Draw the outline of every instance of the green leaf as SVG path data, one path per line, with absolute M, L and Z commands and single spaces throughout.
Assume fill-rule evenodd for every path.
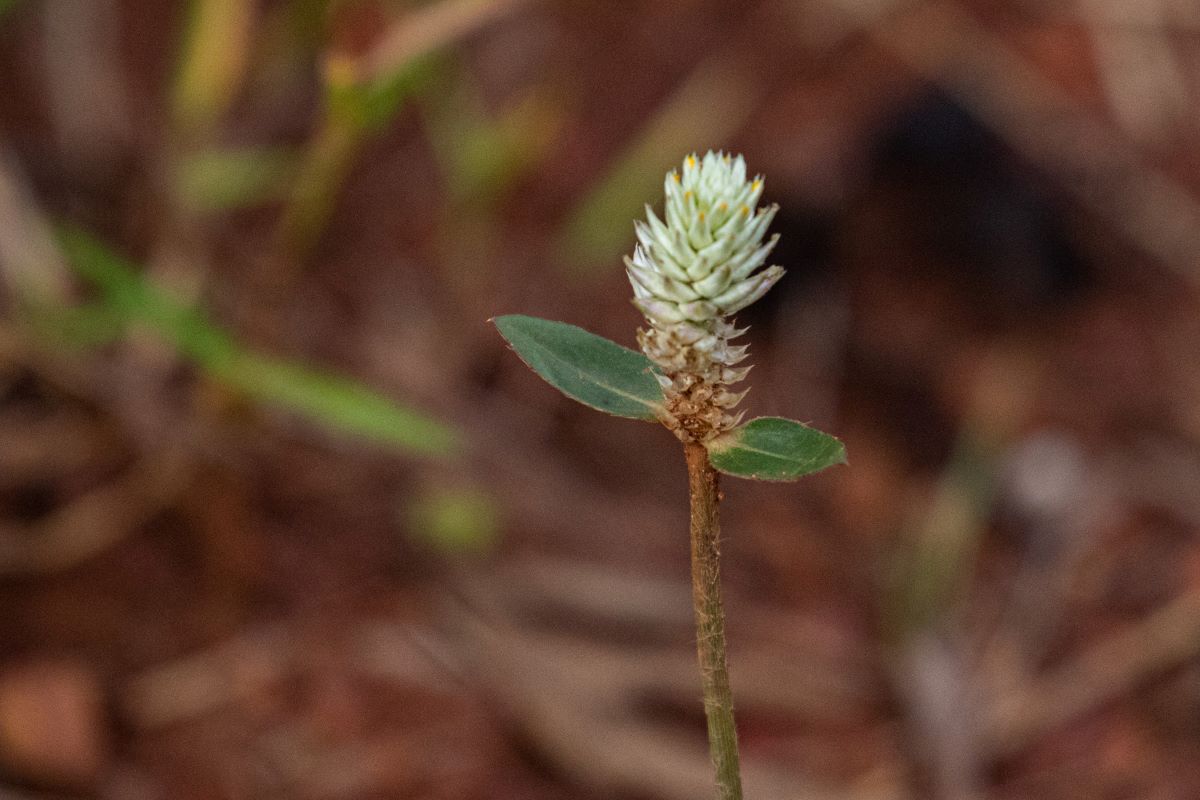
M 710 461 L 717 470 L 730 475 L 747 478 L 779 481 L 792 480 L 836 464 L 845 463 L 845 451 L 841 442 L 833 437 L 795 421 L 776 417 L 757 418 L 714 439 L 707 444 Z
M 497 317 L 494 322 L 500 332 L 526 364 L 549 383 L 570 397 L 598 410 L 618 416 L 655 422 L 664 402 L 663 392 L 656 378 L 654 365 L 643 355 L 572 325 L 520 315 Z

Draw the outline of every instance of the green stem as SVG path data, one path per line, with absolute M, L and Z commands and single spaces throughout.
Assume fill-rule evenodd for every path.
M 697 647 L 711 755 L 716 774 L 718 800 L 741 800 L 742 796 L 738 749 L 727 663 L 723 608 L 720 587 L 719 548 L 719 500 L 718 475 L 709 462 L 706 447 L 695 442 L 684 444 L 689 476 L 691 552 L 694 608 L 697 630 Z

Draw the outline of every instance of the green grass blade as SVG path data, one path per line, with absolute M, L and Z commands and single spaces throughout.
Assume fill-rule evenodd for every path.
M 250 207 L 283 199 L 299 165 L 299 153 L 286 148 L 268 148 L 267 147 L 202 151 L 182 157 L 175 174 L 175 183 L 180 197 L 192 207 L 203 211 L 220 211 Z
M 451 429 L 421 413 L 399 405 L 385 396 L 351 380 L 293 363 L 247 353 L 239 353 L 230 361 L 211 370 L 215 377 L 250 397 L 268 404 L 289 409 L 334 428 L 421 455 L 445 455 L 459 446 L 459 438 Z
M 410 409 L 355 381 L 288 361 L 250 352 L 204 314 L 145 281 L 135 268 L 93 237 L 81 231 L 68 228 L 59 237 L 68 262 L 84 278 L 101 290 L 104 303 L 126 322 L 145 325 L 171 344 L 179 353 L 220 382 L 259 402 L 296 412 L 320 424 L 417 454 L 434 456 L 450 454 L 460 443 L 457 431 L 416 410 Z

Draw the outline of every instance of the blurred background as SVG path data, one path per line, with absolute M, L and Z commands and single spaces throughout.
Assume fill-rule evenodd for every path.
M 475 798 L 691 800 L 711 791 L 689 600 L 684 463 L 668 432 L 595 413 L 558 395 L 509 353 L 487 319 L 516 312 L 564 320 L 632 346 L 639 321 L 621 265 L 643 203 L 660 198 L 662 175 L 690 151 L 733 150 L 766 175 L 787 278 L 745 316 L 754 360 L 750 414 L 799 417 L 843 438 L 851 464 L 784 487 L 727 480 L 724 550 L 732 667 L 749 798 L 1200 798 L 1200 7 L 1192 0 L 749 0 L 431 0 L 0 0 L 0 798 L 46 798 Z

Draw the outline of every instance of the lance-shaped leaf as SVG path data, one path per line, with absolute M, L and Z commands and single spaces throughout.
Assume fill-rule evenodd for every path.
M 493 320 L 501 334 L 526 364 L 545 380 L 568 396 L 595 409 L 618 416 L 655 422 L 664 402 L 664 397 L 651 362 L 641 354 L 572 325 L 520 315 L 508 315 Z
M 711 463 L 717 470 L 730 475 L 747 478 L 778 481 L 792 480 L 836 464 L 845 463 L 845 451 L 841 442 L 833 437 L 795 421 L 776 417 L 761 417 L 727 432 L 707 443 Z

